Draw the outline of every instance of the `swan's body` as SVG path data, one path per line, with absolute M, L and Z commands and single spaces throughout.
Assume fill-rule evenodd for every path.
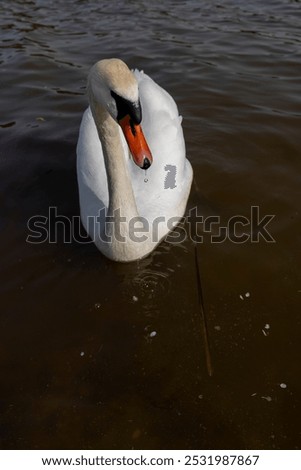
M 170 95 L 145 74 L 139 71 L 131 72 L 124 63 L 117 59 L 99 61 L 91 70 L 88 81 L 88 90 L 90 106 L 83 115 L 77 149 L 77 169 L 82 223 L 100 251 L 114 261 L 131 261 L 147 256 L 184 215 L 192 179 L 192 168 L 185 155 L 185 146 L 181 122 L 175 102 Z M 146 139 L 136 151 L 136 140 L 140 138 L 139 129 L 139 98 L 141 103 L 142 113 L 141 126 Z M 124 122 L 129 116 L 125 117 L 128 104 L 133 115 L 131 126 L 124 130 Z M 131 139 L 135 140 L 132 152 L 135 162 L 131 159 L 127 141 L 131 147 Z M 127 137 L 126 141 L 122 129 Z M 148 168 L 146 172 L 142 168 Z

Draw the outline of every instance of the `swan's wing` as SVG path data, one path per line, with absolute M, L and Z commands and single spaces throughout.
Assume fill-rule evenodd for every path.
M 141 215 L 145 214 L 148 219 L 162 215 L 171 216 L 176 215 L 180 212 L 184 212 L 191 185 L 192 173 L 191 165 L 186 158 L 185 145 L 181 123 L 183 118 L 179 115 L 177 105 L 171 96 L 148 76 L 142 72 L 135 70 L 134 73 L 138 82 L 142 111 L 142 127 L 153 156 L 153 164 L 146 173 L 130 162 L 130 171 L 139 211 Z

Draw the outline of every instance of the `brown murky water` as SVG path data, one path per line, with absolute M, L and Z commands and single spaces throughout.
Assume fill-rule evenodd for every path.
M 1 448 L 169 449 L 180 448 L 237 448 L 301 448 L 300 417 L 300 301 L 301 297 L 300 256 L 301 137 L 300 132 L 301 102 L 301 2 L 285 0 L 263 1 L 110 1 L 1 1 L 1 11 L 1 245 L 1 349 L 0 428 Z M 189 239 L 177 246 L 166 242 L 144 261 L 122 266 L 108 261 L 91 244 L 63 243 L 63 228 L 58 226 L 58 243 L 26 244 L 28 218 L 38 214 L 46 217 L 50 206 L 57 207 L 58 213 L 70 217 L 79 215 L 75 162 L 75 150 L 80 119 L 86 105 L 85 86 L 88 69 L 97 59 L 115 56 L 124 59 L 130 66 L 142 68 L 175 97 L 183 117 L 187 152 L 194 169 L 195 179 L 187 209 L 197 206 L 201 216 L 220 216 L 224 226 L 233 215 L 250 216 L 251 206 L 259 206 L 260 215 L 275 215 L 268 228 L 276 243 L 234 242 L 213 243 L 208 232 L 198 249 L 214 374 L 210 378 L 207 373 L 194 262 L 194 247 Z

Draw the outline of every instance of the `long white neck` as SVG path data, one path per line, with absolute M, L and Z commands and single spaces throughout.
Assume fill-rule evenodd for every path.
M 102 145 L 107 176 L 109 196 L 109 201 L 108 216 L 113 216 L 118 210 L 121 217 L 126 217 L 127 224 L 131 218 L 139 216 L 128 169 L 126 163 L 123 147 L 120 137 L 120 133 L 119 126 L 106 110 L 100 104 L 95 101 L 94 97 L 90 95 L 90 105 L 94 119 Z

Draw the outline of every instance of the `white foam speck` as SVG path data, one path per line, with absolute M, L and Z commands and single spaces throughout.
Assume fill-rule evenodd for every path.
M 262 396 L 261 398 L 269 402 L 273 401 L 271 400 L 273 399 L 269 396 Z

